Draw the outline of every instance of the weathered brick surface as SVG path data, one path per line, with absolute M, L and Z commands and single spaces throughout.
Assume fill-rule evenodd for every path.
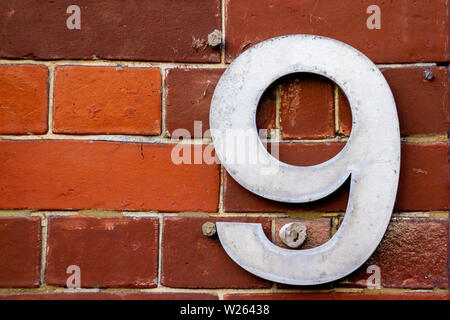
M 337 191 L 328 197 L 308 204 L 287 204 L 266 199 L 258 196 L 245 189 L 241 186 L 225 171 L 224 178 L 224 206 L 226 211 L 237 212 L 268 212 L 308 210 L 327 211 L 336 211 L 345 210 L 348 198 L 346 191 L 348 187 L 347 185 Z M 343 147 L 344 143 L 317 143 L 311 144 L 283 143 L 279 145 L 279 158 L 284 162 L 294 165 L 314 165 L 325 161 L 331 158 L 339 152 Z
M 382 70 L 382 72 L 389 84 L 394 96 L 397 108 L 400 125 L 401 136 L 416 135 L 446 134 L 448 129 L 449 114 L 448 109 L 448 70 L 443 67 L 434 67 L 430 68 L 418 67 L 416 68 L 390 68 Z M 339 97 L 339 107 L 340 133 L 347 135 L 351 132 L 351 113 L 347 99 L 341 93 Z M 430 82 L 424 78 L 425 71 L 431 71 L 434 77 Z
M 61 66 L 56 68 L 54 96 L 54 115 L 53 132 L 58 133 L 81 134 L 136 134 L 157 135 L 161 133 L 161 75 L 158 68 L 146 68 L 74 66 Z
M 210 135 L 204 132 L 209 129 L 209 116 L 211 99 L 218 81 L 225 69 L 189 69 L 177 68 L 166 71 L 166 123 L 167 131 L 171 134 L 177 129 L 186 129 L 189 133 L 191 137 L 209 137 Z M 266 92 L 261 99 L 258 109 L 257 116 L 257 127 L 261 129 L 273 129 L 275 126 L 275 89 L 272 85 Z M 194 121 L 201 121 L 201 131 L 194 133 Z
M 286 248 L 290 248 L 281 241 L 279 234 L 280 229 L 286 224 L 293 222 L 300 222 L 307 227 L 307 236 L 305 241 L 299 249 L 308 249 L 313 248 L 319 246 L 323 244 L 329 240 L 331 235 L 331 222 L 329 218 L 321 218 L 319 219 L 308 220 L 304 219 L 277 219 L 275 226 L 275 244 L 281 247 Z
M 449 178 L 447 174 L 448 170 L 447 153 L 448 147 L 446 143 L 440 142 L 429 144 L 403 144 L 401 151 L 401 162 L 400 177 L 395 208 L 395 210 L 402 211 L 417 211 L 448 210 L 448 191 Z
M 38 65 L 0 65 L 0 134 L 44 134 L 48 128 L 47 122 L 48 108 L 48 71 L 47 67 Z
M 449 127 L 449 2 L 445 0 L 414 1 L 292 0 L 225 0 L 193 1 L 189 0 L 121 1 L 22 1 L 0 1 L 0 136 L 0 244 L 0 299 L 219 299 L 393 299 L 448 299 L 449 253 L 449 146 L 443 139 Z M 217 237 L 207 238 L 200 229 L 205 221 L 261 222 L 268 239 L 283 248 L 278 232 L 284 224 L 301 220 L 308 228 L 304 249 L 317 247 L 329 240 L 348 205 L 350 180 L 329 196 L 307 204 L 289 204 L 264 199 L 243 188 L 218 164 L 209 164 L 214 153 L 213 144 L 178 147 L 168 141 L 177 129 L 186 129 L 193 138 L 208 137 L 210 105 L 217 83 L 230 62 L 247 49 L 268 38 L 290 34 L 314 34 L 334 38 L 351 45 L 377 63 L 392 90 L 397 107 L 402 139 L 400 180 L 392 220 L 382 241 L 369 260 L 349 276 L 326 284 L 301 287 L 270 282 L 245 271 L 226 254 Z M 260 129 L 280 129 L 280 160 L 293 165 L 309 166 L 321 163 L 338 154 L 346 144 L 340 139 L 351 134 L 352 120 L 348 102 L 332 81 L 313 74 L 297 73 L 283 76 L 268 86 L 259 103 L 254 125 Z M 86 292 L 65 290 L 70 265 L 80 265 L 82 287 L 103 289 Z M 68 5 L 81 7 L 81 30 L 69 30 L 66 26 Z M 369 265 L 380 266 L 382 290 L 366 290 Z M 366 26 L 369 5 L 381 8 L 381 30 L 371 30 Z M 207 41 L 209 33 L 225 28 L 226 43 L 212 48 Z M 76 214 L 78 210 L 115 211 L 110 214 L 92 213 Z M 119 214 L 123 211 L 140 211 L 135 217 Z M 194 133 L 194 121 L 201 122 L 201 131 Z M 425 80 L 425 71 L 431 71 L 433 77 Z M 190 163 L 175 164 L 182 158 Z M 160 212 L 159 217 L 145 212 Z
M 84 292 L 80 293 L 48 293 L 26 294 L 20 294 L 0 295 L 0 300 L 218 300 L 217 294 L 184 292 L 152 293 L 147 292 L 131 293 L 96 292 L 88 293 L 90 292 Z
M 171 160 L 172 144 L 140 144 L 113 142 L 87 141 L 47 141 L 0 141 L 0 166 L 2 174 L 0 176 L 0 206 L 4 209 L 30 208 L 37 209 L 87 209 L 92 208 L 122 210 L 155 210 L 175 212 L 182 211 L 217 211 L 219 195 L 219 171 L 217 165 L 193 165 L 185 164 L 175 165 Z
M 402 293 L 398 294 L 392 293 L 380 293 L 376 294 L 358 293 L 336 292 L 331 292 L 327 293 L 267 293 L 227 294 L 224 297 L 225 300 L 448 300 L 448 294 L 444 293 L 424 293 L 420 292 L 416 293 Z
M 418 288 L 427 289 L 448 287 L 448 264 L 447 257 L 448 223 L 447 219 L 415 218 L 397 218 L 392 219 L 382 240 L 375 252 L 362 267 L 341 281 L 342 286 L 357 286 L 366 287 L 368 278 L 371 274 L 366 273 L 368 266 L 375 265 L 380 268 L 381 286 L 396 288 Z
M 430 144 L 403 144 L 401 150 L 401 170 L 395 210 L 400 211 L 417 211 L 446 210 L 448 206 L 448 178 L 447 147 L 446 143 L 434 143 Z M 305 204 L 286 204 L 265 199 L 253 194 L 242 187 L 226 172 L 224 178 L 224 206 L 226 211 L 235 212 L 266 212 L 314 210 L 321 211 L 345 211 L 348 199 L 348 183 L 331 195 L 320 200 Z M 311 165 L 323 162 L 329 159 L 343 147 L 343 143 L 292 144 L 280 144 L 280 159 L 285 162 L 296 165 Z
M 40 227 L 40 218 L 15 218 L 0 218 L 0 287 L 34 287 L 39 286 L 40 282 L 41 232 Z
M 220 51 L 207 46 L 208 34 L 221 27 L 220 0 L 198 2 L 188 0 L 176 1 L 157 0 L 148 5 L 130 0 L 118 1 L 100 0 L 96 1 L 80 0 L 76 2 L 81 10 L 81 30 L 69 30 L 66 26 L 66 21 L 70 15 L 66 13 L 67 7 L 75 3 L 68 0 L 40 2 L 25 0 L 26 1 L 5 2 L 0 5 L 0 57 L 11 58 L 44 59 L 98 59 L 171 61 L 194 62 L 220 62 Z
M 309 74 L 302 74 L 284 78 L 281 87 L 281 106 L 280 111 L 281 123 L 281 127 L 284 139 L 294 139 L 298 138 L 311 139 L 318 139 L 334 136 L 334 83 L 322 77 Z
M 157 283 L 158 248 L 158 218 L 105 218 L 67 217 L 61 218 L 57 217 L 49 219 L 48 230 L 46 277 L 46 283 L 50 285 L 66 286 L 67 278 L 71 275 L 66 273 L 68 266 L 75 265 L 79 267 L 81 272 L 81 287 L 134 287 L 141 288 L 156 287 Z
M 164 219 L 162 246 L 162 266 L 161 281 L 164 286 L 187 288 L 269 288 L 271 283 L 261 278 L 254 276 L 236 264 L 224 251 L 218 239 L 210 238 L 202 234 L 202 226 L 206 221 L 216 222 L 220 221 L 261 223 L 267 237 L 271 240 L 271 223 L 269 219 L 261 218 L 193 218 L 171 217 Z
M 225 69 L 170 69 L 166 71 L 166 128 L 171 135 L 177 129 L 185 129 L 189 131 L 191 137 L 200 137 L 204 136 L 204 132 L 209 129 L 209 114 L 211 99 L 217 83 Z M 194 132 L 194 121 L 199 121 L 202 123 L 201 132 Z
M 347 0 L 319 2 L 311 0 L 302 1 L 288 0 L 275 0 L 261 4 L 259 0 L 229 0 L 226 6 L 226 56 L 229 61 L 253 45 L 266 39 L 287 34 L 312 34 L 330 37 L 344 42 L 356 48 L 377 63 L 432 61 L 447 61 L 448 40 L 447 36 L 448 26 L 446 1 L 442 0 L 431 3 L 420 1 L 397 1 L 393 2 L 379 1 L 366 2 Z M 370 15 L 366 13 L 368 6 L 376 4 L 381 8 L 381 29 L 369 30 L 366 26 L 367 19 Z

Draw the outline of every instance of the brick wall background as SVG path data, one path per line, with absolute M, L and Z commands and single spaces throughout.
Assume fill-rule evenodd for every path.
M 448 56 L 448 4 L 446 0 L 404 1 L 221 0 L 89 1 L 21 1 L 0 1 L 0 299 L 96 298 L 109 299 L 444 299 L 448 298 L 449 182 L 448 149 Z M 307 204 L 284 204 L 260 198 L 237 184 L 220 164 L 175 165 L 170 157 L 174 143 L 170 135 L 178 128 L 187 128 L 193 136 L 191 144 L 211 145 L 210 138 L 194 131 L 194 121 L 201 121 L 203 130 L 209 129 L 209 107 L 214 88 L 224 69 L 244 50 L 269 37 L 294 33 L 318 34 L 335 38 L 354 46 L 378 64 L 393 91 L 398 110 L 402 139 L 401 178 L 392 221 L 378 249 L 365 265 L 351 275 L 333 283 L 311 287 L 298 287 L 272 283 L 249 274 L 227 257 L 218 240 L 203 236 L 200 226 L 207 221 L 240 221 L 261 223 L 268 237 L 281 246 L 277 230 L 290 221 L 303 221 L 308 228 L 308 239 L 302 248 L 312 248 L 325 242 L 337 231 L 348 201 L 348 183 L 329 197 Z M 351 113 L 344 94 L 330 81 L 311 75 L 290 75 L 279 80 L 266 91 L 258 110 L 257 127 L 268 129 L 281 140 L 280 159 L 293 165 L 310 165 L 328 160 L 344 146 L 351 131 Z M 381 268 L 382 289 L 366 289 L 367 267 L 373 263 Z M 81 30 L 68 30 L 66 8 L 73 3 L 81 8 Z M 368 30 L 366 7 L 374 4 L 381 8 L 381 30 Z M 78 265 L 81 269 L 81 289 L 66 289 L 67 266 Z M 222 31 L 222 46 L 210 47 L 207 36 L 216 29 Z M 426 80 L 425 71 L 430 71 L 434 79 Z

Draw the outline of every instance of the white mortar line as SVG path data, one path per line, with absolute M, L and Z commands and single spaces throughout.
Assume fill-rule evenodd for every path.
M 226 68 L 229 64 L 224 62 L 216 63 L 201 63 L 179 62 L 167 62 L 145 61 L 112 60 L 72 60 L 70 59 L 52 60 L 6 59 L 0 59 L 0 65 L 19 65 L 24 64 L 45 65 L 49 66 L 56 65 L 74 65 L 97 66 L 109 66 L 114 67 L 118 66 L 127 67 L 146 67 L 169 68 L 186 68 L 201 69 Z M 437 64 L 433 62 L 428 63 L 403 63 L 381 64 L 375 64 L 379 68 L 396 68 L 419 67 L 430 67 L 437 66 Z M 225 38 L 225 28 L 222 31 L 223 42 Z
M 158 232 L 159 230 L 158 237 L 158 251 L 157 278 L 157 286 L 160 287 L 161 285 L 162 265 L 162 248 L 163 242 L 162 238 L 163 236 L 164 218 L 164 214 L 160 214 L 159 217 L 159 227 Z
M 222 215 L 225 211 L 224 204 L 224 168 L 221 164 L 219 170 L 219 195 L 218 214 Z
M 376 65 L 379 69 L 384 68 L 398 68 L 417 67 L 433 67 L 437 65 L 436 63 L 432 62 L 430 63 L 402 63 L 384 64 L 376 64 Z
M 355 293 L 378 294 L 411 293 L 447 293 L 447 289 L 418 289 L 396 288 L 384 288 L 370 290 L 366 288 L 338 287 L 327 289 L 304 289 L 300 287 L 296 288 L 279 288 L 275 285 L 270 288 L 259 289 L 255 288 L 229 289 L 225 288 L 215 289 L 172 288 L 163 286 L 159 287 L 142 289 L 136 288 L 124 288 L 116 287 L 100 289 L 98 288 L 89 288 L 71 289 L 60 287 L 46 286 L 42 288 L 0 288 L 0 294 L 7 294 L 54 293 L 112 293 L 120 294 L 135 293 L 192 293 L 215 294 L 219 297 L 230 294 L 263 294 L 267 293 L 271 294 L 276 293 L 334 293 Z
M 52 134 L 53 132 L 53 124 L 54 104 L 54 89 L 55 71 L 55 67 L 53 64 L 49 65 L 48 66 L 48 70 L 49 74 L 48 81 L 48 120 L 47 118 L 48 124 L 48 134 Z
M 221 0 L 221 21 L 222 35 L 221 54 L 221 62 L 224 66 L 226 63 L 226 4 L 224 3 L 228 0 Z
M 339 114 L 339 88 L 335 83 L 334 85 L 334 117 L 335 131 L 335 135 L 338 136 L 339 134 L 340 129 Z
M 168 69 L 164 67 L 160 69 L 162 82 L 161 93 L 161 131 L 160 135 L 163 137 L 167 137 L 168 133 L 165 131 L 167 131 L 166 126 L 166 93 L 167 95 L 166 86 L 166 80 Z
M 48 219 L 46 215 L 47 214 L 42 214 L 41 217 L 41 242 L 42 240 L 41 247 L 41 265 L 40 282 L 41 286 L 45 286 L 46 263 L 47 257 L 47 247 L 48 225 Z
M 44 135 L 0 135 L 0 140 L 15 140 L 19 141 L 40 140 L 70 140 L 93 141 L 120 142 L 155 144 L 172 144 L 201 145 L 207 145 L 212 144 L 212 140 L 209 138 L 195 138 L 179 140 L 161 136 L 120 135 L 80 135 L 58 134 L 49 133 Z M 260 139 L 264 142 L 270 143 L 275 142 L 287 144 L 290 143 L 332 143 L 347 142 L 350 137 L 344 136 L 338 136 L 321 139 L 291 139 L 281 140 L 278 133 L 280 131 L 276 129 L 274 139 Z M 413 144 L 424 144 L 438 142 L 448 142 L 448 135 L 431 134 L 433 135 L 414 135 L 403 137 L 401 137 L 401 141 Z
M 134 61 L 112 60 L 26 60 L 28 59 L 21 60 L 17 59 L 17 60 L 0 59 L 0 65 L 30 65 L 63 66 L 68 66 L 72 65 L 77 66 L 92 66 L 121 67 L 142 67 L 165 68 L 177 68 L 200 69 L 221 69 L 226 68 L 229 64 L 221 63 L 198 63 L 176 62 L 156 62 Z
M 95 212 L 99 213 L 98 218 L 108 218 L 107 213 L 111 213 L 111 218 L 130 217 L 138 218 L 175 217 L 193 217 L 202 218 L 209 217 L 213 218 L 218 217 L 227 217 L 231 218 L 248 217 L 275 218 L 273 219 L 284 218 L 290 218 L 309 219 L 313 213 L 314 217 L 311 219 L 320 218 L 330 218 L 344 215 L 346 211 L 332 211 L 328 212 L 322 211 L 287 211 L 265 212 L 195 212 L 191 211 L 177 212 L 138 211 L 102 210 L 91 209 L 93 210 L 54 211 L 42 210 L 43 211 L 21 210 L 0 210 L 0 217 L 29 217 L 45 215 L 47 217 L 66 217 L 74 215 L 84 215 L 88 217 L 96 217 Z M 449 211 L 443 210 L 434 210 L 430 211 L 396 211 L 391 214 L 395 217 L 406 217 L 413 218 L 417 217 L 424 218 L 445 218 L 449 215 Z M 103 217 L 101 214 L 102 212 L 106 213 Z M 90 216 L 89 212 L 94 213 Z

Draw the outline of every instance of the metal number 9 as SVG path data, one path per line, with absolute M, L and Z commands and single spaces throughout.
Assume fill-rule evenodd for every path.
M 216 153 L 224 166 L 237 182 L 250 191 L 262 197 L 278 201 L 300 203 L 320 199 L 335 191 L 350 175 L 351 183 L 349 200 L 342 225 L 331 239 L 319 247 L 303 250 L 284 249 L 273 244 L 264 234 L 260 224 L 223 222 L 217 223 L 217 232 L 223 248 L 231 258 L 243 268 L 256 275 L 275 282 L 300 285 L 310 285 L 328 282 L 344 277 L 359 267 L 369 258 L 380 242 L 390 221 L 397 190 L 400 161 L 400 139 L 398 119 L 394 99 L 388 84 L 379 70 L 367 57 L 352 47 L 336 40 L 312 35 L 289 35 L 267 40 L 254 46 L 235 59 L 220 79 L 214 93 L 211 105 L 210 118 L 211 133 Z M 304 72 L 318 74 L 331 79 L 344 91 L 350 103 L 353 121 L 352 132 L 345 147 L 332 159 L 314 166 L 294 166 L 283 163 L 270 155 L 258 137 L 255 118 L 258 103 L 265 89 L 276 80 L 286 74 Z M 225 139 L 228 130 L 243 130 L 248 132 L 256 145 L 252 145 L 263 158 L 258 164 L 229 162 L 232 153 L 246 152 L 244 145 Z M 260 174 L 263 168 L 277 167 L 277 174 Z M 235 150 L 230 153 L 224 150 Z

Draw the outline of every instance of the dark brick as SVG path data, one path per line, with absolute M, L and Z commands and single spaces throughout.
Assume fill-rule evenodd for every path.
M 447 61 L 448 57 L 448 32 L 447 5 L 445 0 L 434 1 L 432 5 L 425 1 L 374 1 L 370 2 L 347 0 L 318 2 L 314 0 L 297 1 L 293 0 L 275 0 L 263 3 L 258 0 L 228 0 L 226 8 L 226 39 L 227 61 L 231 60 L 253 45 L 266 39 L 287 34 L 310 34 L 326 36 L 342 41 L 358 49 L 372 60 L 378 63 L 409 62 L 428 61 L 426 62 Z M 369 30 L 366 26 L 367 19 L 370 15 L 366 13 L 367 7 L 374 4 L 378 5 L 381 10 L 381 30 Z
M 67 7 L 75 3 L 68 0 L 50 1 L 42 1 L 25 0 L 0 4 L 0 57 L 11 58 L 44 59 L 98 59 L 170 61 L 195 62 L 220 62 L 220 50 L 207 46 L 207 36 L 216 29 L 221 29 L 221 13 L 219 0 L 201 1 L 180 0 L 176 1 L 156 0 L 149 5 L 131 0 L 114 1 L 104 0 L 79 0 L 75 2 L 81 8 L 81 30 L 69 30 L 66 26 L 66 20 L 71 15 L 66 13 Z
M 448 209 L 448 147 L 446 143 L 439 142 L 428 144 L 402 144 L 401 153 L 401 163 L 400 178 L 395 207 L 395 211 L 417 211 L 444 210 Z M 334 193 L 322 199 L 310 203 L 298 204 L 288 204 L 265 199 L 254 194 L 239 185 L 226 171 L 224 177 L 224 206 L 226 211 L 233 212 L 274 212 L 297 211 L 345 211 L 348 201 L 348 190 L 349 183 L 345 184 Z M 326 161 L 339 152 L 344 144 L 340 143 L 288 143 L 280 145 L 280 160 L 295 165 L 312 165 Z
M 57 218 L 50 218 L 48 228 L 46 283 L 50 285 L 66 286 L 67 278 L 71 275 L 66 273 L 68 266 L 75 265 L 80 267 L 81 279 L 81 287 L 129 287 L 148 288 L 157 286 L 158 244 L 158 218 L 105 218 L 67 217 Z
M 277 219 L 275 227 L 275 244 L 279 246 L 284 248 L 288 248 L 281 240 L 279 236 L 279 232 L 282 227 L 286 224 L 293 222 L 300 222 L 307 227 L 307 236 L 305 241 L 299 249 L 308 249 L 313 248 L 319 246 L 323 244 L 329 240 L 331 235 L 331 222 L 329 218 L 323 218 L 311 220 L 301 219 L 286 219 Z
M 96 292 L 90 293 L 86 292 L 80 293 L 52 293 L 20 294 L 0 295 L 0 300 L 218 300 L 218 296 L 216 294 L 202 293 L 186 293 L 182 292 L 152 293 L 148 292 L 130 293 Z
M 202 137 L 194 132 L 194 121 L 200 121 L 202 130 L 201 134 L 205 137 L 210 137 L 209 133 L 205 134 L 205 131 L 209 129 L 209 116 L 211 99 L 218 81 L 225 69 L 185 69 L 177 68 L 167 70 L 166 87 L 166 124 L 168 133 L 171 134 L 177 129 L 185 129 L 189 131 L 191 137 Z M 257 115 L 257 127 L 261 129 L 273 129 L 275 126 L 275 107 L 276 103 L 275 94 L 275 89 L 272 85 L 264 94 L 259 104 Z
M 401 218 L 395 217 L 391 221 L 382 241 L 374 253 L 365 264 L 356 271 L 341 281 L 341 285 L 350 286 L 366 287 L 368 278 L 371 274 L 366 273 L 368 266 L 375 265 L 380 268 L 381 282 L 381 287 L 421 289 L 448 288 L 448 268 L 447 253 L 448 231 L 448 221 L 444 219 L 418 218 Z
M 271 223 L 269 219 L 259 218 L 191 218 L 169 217 L 164 219 L 162 251 L 162 276 L 161 281 L 164 286 L 186 288 L 269 288 L 271 283 L 248 272 L 235 263 L 225 252 L 218 239 L 209 238 L 202 233 L 202 224 L 208 221 L 215 222 L 221 221 L 261 223 L 267 236 L 271 240 Z
M 416 293 L 406 293 L 408 292 L 394 294 L 388 293 L 375 293 L 377 294 L 363 293 L 332 292 L 316 293 L 294 293 L 267 293 L 227 294 L 224 296 L 224 300 L 448 300 L 449 296 L 445 293 L 424 293 L 420 292 Z
M 390 68 L 382 70 L 383 74 L 388 82 L 395 98 L 400 124 L 401 136 L 416 135 L 446 134 L 448 130 L 449 113 L 448 112 L 448 70 L 443 67 L 437 67 L 427 68 L 422 67 L 418 68 Z M 339 107 L 340 133 L 346 135 L 350 133 L 352 124 L 351 113 L 347 99 L 341 93 L 339 97 Z M 424 75 L 425 71 L 431 71 L 435 79 L 429 81 L 425 80 Z
M 41 231 L 40 218 L 20 218 L 13 217 L 9 218 L 0 218 L 0 287 L 37 287 L 40 283 Z

